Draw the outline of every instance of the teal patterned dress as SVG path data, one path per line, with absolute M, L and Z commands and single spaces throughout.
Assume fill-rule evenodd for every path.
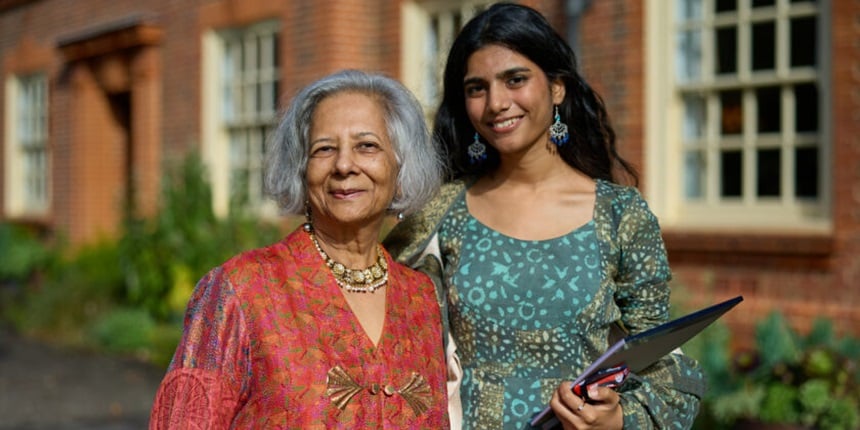
M 548 240 L 532 241 L 513 239 L 487 227 L 467 213 L 464 181 L 445 185 L 437 198 L 421 212 L 399 223 L 386 239 L 386 248 L 398 259 L 428 273 L 437 283 L 439 299 L 447 316 L 446 330 L 451 330 L 465 374 L 460 391 L 463 403 L 464 429 L 527 429 L 530 418 L 546 406 L 560 382 L 572 380 L 608 347 L 611 328 L 621 324 L 629 333 L 638 333 L 668 320 L 670 272 L 658 222 L 636 189 L 597 180 L 594 219 L 564 236 Z M 621 396 L 625 429 L 691 428 L 705 389 L 704 376 L 697 362 L 682 354 L 672 352 L 622 387 Z M 439 247 L 441 262 L 424 252 L 432 240 Z

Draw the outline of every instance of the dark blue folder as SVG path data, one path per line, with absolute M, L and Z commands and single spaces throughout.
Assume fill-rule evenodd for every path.
M 572 385 L 576 385 L 598 371 L 613 366 L 624 364 L 634 373 L 641 371 L 682 345 L 743 300 L 742 295 L 733 298 L 686 315 L 639 333 L 625 337 L 615 343 L 574 380 Z M 558 423 L 551 410 L 548 406 L 530 421 L 531 426 L 549 428 Z

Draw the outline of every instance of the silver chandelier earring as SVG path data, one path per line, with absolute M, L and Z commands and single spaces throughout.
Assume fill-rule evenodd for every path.
M 569 141 L 569 137 L 568 126 L 562 122 L 558 111 L 558 107 L 556 104 L 554 112 L 554 121 L 549 130 L 550 134 L 550 139 L 555 145 L 559 147 L 563 145 Z
M 486 146 L 484 143 L 480 141 L 480 135 L 475 131 L 473 142 L 468 146 L 467 151 L 469 158 L 469 162 L 473 165 L 478 164 L 487 159 Z

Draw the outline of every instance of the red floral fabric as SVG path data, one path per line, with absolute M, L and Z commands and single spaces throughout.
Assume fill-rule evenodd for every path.
M 439 310 L 432 282 L 424 275 L 396 263 L 386 252 L 389 268 L 384 328 L 378 346 L 367 336 L 306 233 L 298 229 L 282 241 L 271 246 L 243 253 L 212 270 L 199 282 L 189 302 L 182 339 L 158 391 L 151 414 L 150 429 L 295 428 L 419 428 L 436 429 L 447 428 L 446 371 Z

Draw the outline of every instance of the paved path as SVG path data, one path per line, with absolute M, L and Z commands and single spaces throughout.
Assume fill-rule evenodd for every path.
M 63 350 L 14 336 L 0 328 L 0 430 L 35 430 L 40 429 L 73 430 L 117 430 L 146 429 L 154 395 L 163 374 L 162 369 L 131 360 L 97 355 L 85 352 Z

